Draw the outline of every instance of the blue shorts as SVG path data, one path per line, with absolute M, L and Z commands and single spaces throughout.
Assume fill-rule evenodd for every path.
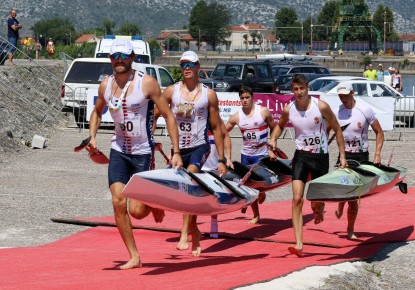
M 259 161 L 263 158 L 268 156 L 269 155 L 264 155 L 252 156 L 241 154 L 241 163 L 245 165 L 250 165 L 259 163 Z
M 15 37 L 8 37 L 8 42 L 10 43 L 9 48 L 9 52 L 15 53 L 14 52 L 16 51 L 17 43 L 17 38 Z
M 180 150 L 181 157 L 183 162 L 183 166 L 186 168 L 190 165 L 196 166 L 200 171 L 207 159 L 210 153 L 210 145 L 211 144 L 207 143 L 206 144 L 200 145 L 196 147 L 188 149 L 184 149 Z
M 127 184 L 133 174 L 144 171 L 150 170 L 151 163 L 153 154 L 149 154 L 135 155 L 127 154 L 111 149 L 110 154 L 110 161 L 108 169 L 108 178 L 109 186 L 116 182 L 120 182 L 124 184 Z
M 293 175 L 292 180 L 300 180 L 306 183 L 308 175 L 311 174 L 311 179 L 317 178 L 329 172 L 329 154 L 312 153 L 305 151 L 296 150 L 292 162 L 292 169 Z

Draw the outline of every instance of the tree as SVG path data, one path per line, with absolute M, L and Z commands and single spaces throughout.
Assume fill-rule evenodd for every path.
M 285 7 L 276 12 L 275 21 L 276 37 L 283 43 L 293 42 L 297 42 L 301 41 L 301 24 L 297 20 L 298 16 L 294 8 L 289 7 Z
M 399 40 L 399 36 L 394 27 L 394 19 L 393 12 L 387 7 L 380 4 L 377 8 L 373 16 L 373 25 L 382 33 L 382 39 L 384 34 L 386 38 L 386 40 L 395 41 Z
M 333 0 L 326 2 L 323 6 L 321 11 L 317 17 L 317 25 L 325 25 L 320 27 L 320 29 L 313 30 L 313 33 L 315 33 L 315 40 L 329 40 L 332 33 L 333 29 L 336 25 L 338 20 L 340 11 L 339 12 L 340 2 L 338 1 Z
M 49 38 L 52 38 L 55 44 L 67 44 L 68 35 L 75 35 L 76 33 L 74 26 L 70 20 L 66 18 L 65 19 L 57 18 L 53 18 L 51 19 L 47 19 L 36 22 L 31 28 L 32 31 L 36 38 L 41 38 L 45 40 Z M 44 46 L 44 42 L 42 45 Z
M 140 35 L 141 33 L 141 31 L 137 24 L 131 23 L 122 23 L 117 31 L 117 34 L 122 35 L 131 35 L 129 36 Z
M 113 30 L 115 27 L 115 22 L 112 20 L 108 19 L 104 19 L 103 21 L 103 25 L 104 33 L 105 35 L 109 35 L 113 34 Z
M 214 51 L 216 46 L 224 42 L 229 35 L 228 27 L 230 23 L 231 17 L 229 9 L 224 5 L 213 2 L 208 4 L 203 0 L 199 0 L 192 9 L 189 19 L 189 31 L 193 38 L 204 41 L 211 45 Z

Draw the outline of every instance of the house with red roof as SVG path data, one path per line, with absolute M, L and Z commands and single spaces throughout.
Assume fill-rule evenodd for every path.
M 83 43 L 97 43 L 99 39 L 95 34 L 84 34 L 75 40 L 74 44 L 77 46 L 82 46 Z
M 277 42 L 275 35 L 269 30 L 265 27 L 259 24 L 245 23 L 239 26 L 230 26 L 228 29 L 230 34 L 226 41 L 225 46 L 226 51 L 253 51 L 257 50 L 262 51 L 269 49 L 271 45 Z
M 187 29 L 178 29 L 176 30 L 162 30 L 160 35 L 156 38 L 157 43 L 166 50 L 173 50 L 169 45 L 170 41 L 174 40 L 178 40 L 179 44 L 179 49 L 180 51 L 191 50 L 197 50 L 197 41 L 192 37 Z

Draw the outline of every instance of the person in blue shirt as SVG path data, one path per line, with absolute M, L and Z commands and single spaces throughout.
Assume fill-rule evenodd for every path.
M 384 78 L 385 72 L 384 72 L 382 64 L 378 64 L 377 71 L 377 80 L 380 81 L 384 81 Z
M 16 50 L 17 44 L 19 37 L 19 30 L 22 28 L 22 24 L 16 19 L 17 13 L 16 9 L 12 9 L 10 12 L 10 17 L 7 22 L 8 30 L 8 41 L 11 45 L 9 52 L 8 59 L 9 57 L 9 65 L 13 65 L 13 55 Z

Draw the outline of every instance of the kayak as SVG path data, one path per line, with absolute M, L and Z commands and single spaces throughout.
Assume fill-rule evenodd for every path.
M 222 178 L 213 172 L 192 173 L 185 169 L 178 171 L 171 169 L 161 169 L 142 172 L 133 175 L 123 190 L 123 194 L 127 197 L 137 200 L 149 206 L 170 211 L 178 212 L 195 215 L 214 215 L 232 212 L 240 209 L 249 205 L 258 198 L 259 191 L 233 181 L 228 181 Z
M 310 181 L 306 195 L 306 199 L 312 201 L 346 201 L 359 199 L 371 193 L 371 192 L 377 185 L 379 178 L 376 174 L 361 168 L 343 168 L 339 167 L 333 171 Z
M 374 173 L 379 176 L 377 184 L 370 194 L 373 194 L 389 190 L 396 186 L 401 175 L 401 170 L 391 167 L 384 165 L 376 165 L 371 162 L 361 162 L 358 167 L 363 169 Z M 406 170 L 405 173 L 406 176 Z
M 292 177 L 292 173 L 290 165 L 290 161 L 281 159 L 271 161 L 269 157 L 261 158 L 260 163 L 250 166 L 245 165 L 237 161 L 233 161 L 234 168 L 229 168 L 227 173 L 222 176 L 224 179 L 233 181 L 239 183 L 248 173 L 248 177 L 244 185 L 262 192 L 268 191 L 291 183 Z

